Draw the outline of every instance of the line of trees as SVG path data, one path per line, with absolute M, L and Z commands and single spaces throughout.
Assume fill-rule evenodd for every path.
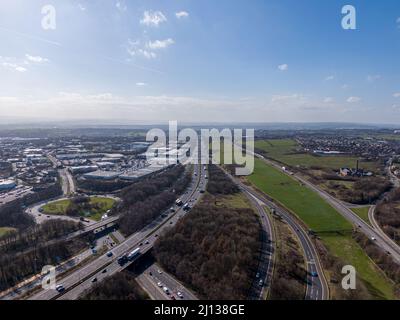
M 307 275 L 307 272 L 304 268 L 304 258 L 301 253 L 301 249 L 296 241 L 292 232 L 287 225 L 280 221 L 276 220 L 275 224 L 277 228 L 277 248 L 275 254 L 276 263 L 274 267 L 274 276 L 271 287 L 270 296 L 270 300 L 303 300 L 305 295 L 305 283 Z
M 160 237 L 155 245 L 154 254 L 159 263 L 169 272 L 195 291 L 201 298 L 206 299 L 238 300 L 247 298 L 258 266 L 261 235 L 260 225 L 257 217 L 251 208 L 236 208 L 228 206 L 216 206 L 216 199 L 223 199 L 222 195 L 215 196 L 206 195 L 200 204 L 196 205 L 176 226 Z M 210 167 L 210 183 L 215 184 L 210 191 L 218 193 L 217 185 L 226 186 L 229 179 L 222 179 L 219 168 Z M 230 187 L 223 192 L 234 194 L 238 191 Z
M 400 244 L 400 188 L 398 188 L 389 193 L 386 198 L 379 202 L 377 206 L 376 205 L 375 217 L 377 221 L 384 231 L 388 236 L 399 244 Z
M 386 253 L 381 249 L 372 241 L 368 237 L 363 234 L 359 232 L 354 232 L 353 237 L 359 244 L 363 248 L 366 253 L 390 279 L 394 281 L 395 285 L 395 292 L 400 298 L 400 269 L 397 263 L 393 259 L 393 258 Z
M 17 255 L 13 254 L 0 254 L 0 290 L 5 290 L 17 284 L 27 278 L 41 272 L 44 265 L 55 265 L 72 257 L 87 247 L 88 239 L 84 236 L 72 240 L 65 242 L 59 242 L 48 245 L 43 245 L 37 244 L 33 249 L 26 253 Z
M 10 227 L 18 229 L 21 231 L 28 229 L 30 227 L 34 226 L 35 223 L 33 218 L 26 213 L 24 211 L 19 203 L 12 202 L 14 203 L 7 204 L 0 207 L 0 227 Z
M 120 272 L 107 278 L 106 280 L 96 284 L 90 289 L 84 292 L 80 300 L 145 300 L 149 299 L 147 295 L 141 288 L 136 281 L 133 275 L 126 271 Z
M 58 183 L 52 185 L 48 187 L 43 190 L 36 192 L 16 201 L 11 202 L 7 204 L 0 206 L 0 227 L 10 227 L 18 229 L 21 231 L 23 231 L 35 225 L 34 219 L 30 216 L 24 212 L 24 207 L 28 206 L 35 203 L 54 198 L 62 195 L 62 189 Z
M 8 233 L 1 238 L 0 239 L 0 254 L 14 254 L 39 245 L 51 240 L 60 238 L 71 233 L 82 229 L 84 224 L 71 221 L 57 220 L 50 220 L 38 225 L 32 227 L 25 231 L 17 231 Z
M 211 204 L 207 206 L 203 204 L 195 207 L 188 215 L 171 230 L 161 237 L 155 246 L 155 255 L 160 264 L 167 270 L 189 286 L 203 298 L 208 299 L 246 299 L 256 270 L 260 247 L 260 227 L 256 217 L 251 209 L 220 208 Z
M 386 192 L 390 190 L 392 186 L 391 182 L 384 177 L 370 177 L 368 178 L 360 178 L 353 183 L 352 189 L 343 188 L 340 184 L 334 184 L 330 186 L 333 188 L 338 188 L 339 192 L 339 197 L 343 200 L 350 203 L 359 204 L 369 204 L 373 203 L 377 200 Z
M 190 172 L 185 170 L 183 166 L 179 165 L 173 167 L 166 171 L 155 176 L 151 179 L 147 179 L 139 182 L 123 190 L 120 195 L 123 201 L 120 206 L 113 211 L 120 214 L 119 226 L 122 234 L 129 235 L 139 230 L 149 224 L 161 215 L 168 207 L 172 205 L 179 195 L 184 192 L 191 180 L 191 176 Z
M 208 171 L 209 169 L 209 182 L 207 185 L 207 191 L 213 195 L 222 194 L 233 194 L 239 192 L 239 188 L 218 166 L 214 165 L 210 165 Z

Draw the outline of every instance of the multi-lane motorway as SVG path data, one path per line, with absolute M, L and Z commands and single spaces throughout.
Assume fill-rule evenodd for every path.
M 136 278 L 137 281 L 142 287 L 150 296 L 154 300 L 198 300 L 194 293 L 189 290 L 176 279 L 172 276 L 165 272 L 161 267 L 156 264 L 152 264 L 145 269 L 143 273 Z M 166 292 L 165 288 L 168 290 Z
M 38 300 L 65 299 L 72 300 L 77 299 L 85 290 L 89 288 L 95 283 L 104 279 L 108 276 L 124 269 L 128 264 L 121 266 L 117 263 L 117 258 L 128 253 L 134 249 L 140 248 L 142 254 L 151 249 L 160 234 L 168 228 L 174 226 L 177 222 L 185 213 L 184 209 L 178 208 L 175 213 L 165 212 L 169 214 L 166 218 L 161 217 L 138 232 L 129 237 L 123 242 L 111 250 L 113 256 L 104 255 L 74 272 L 65 278 L 58 281 L 57 284 L 61 284 L 65 289 L 62 293 L 52 289 L 43 290 L 29 299 Z M 187 192 L 181 198 L 184 203 L 189 203 L 193 205 L 198 201 L 201 196 L 201 190 L 205 188 L 206 184 L 206 174 L 203 168 L 196 164 L 193 175 L 196 177 L 192 181 Z
M 374 229 L 351 210 L 344 204 L 317 186 L 313 184 L 299 175 L 294 173 L 290 174 L 285 170 L 283 170 L 281 166 L 259 154 L 247 150 L 248 154 L 255 156 L 284 173 L 306 186 L 317 193 L 333 207 L 344 217 L 354 225 L 359 231 L 363 233 L 377 245 L 393 258 L 398 263 L 400 263 L 400 247 L 383 235 L 381 229 Z
M 249 296 L 249 300 L 265 300 L 266 297 L 265 290 L 270 288 L 272 282 L 274 259 L 274 235 L 271 221 L 269 216 L 265 211 L 263 207 L 264 203 L 254 196 L 241 186 L 240 181 L 231 176 L 222 166 L 221 168 L 225 173 L 233 182 L 238 184 L 242 192 L 244 193 L 258 213 L 262 227 L 262 244 L 260 252 L 258 267 L 255 279 L 253 281 Z
M 257 201 L 259 206 L 264 205 L 277 214 L 288 224 L 299 239 L 306 258 L 307 270 L 307 279 L 306 300 L 325 300 L 329 299 L 329 288 L 317 252 L 313 243 L 304 229 L 289 212 L 278 206 L 270 199 L 264 195 L 261 195 L 250 187 L 245 185 L 238 179 L 232 178 L 239 186 L 243 192 Z
M 376 229 L 373 228 L 350 209 L 342 202 L 338 200 L 328 193 L 297 174 L 293 174 L 292 177 L 301 183 L 305 185 L 318 194 L 333 207 L 344 217 L 349 221 L 360 231 L 365 234 L 368 238 L 372 240 L 387 253 L 391 255 L 393 259 L 400 263 L 400 249 L 398 245 L 397 245 L 386 236 L 383 233 L 380 228 Z M 265 159 L 263 160 L 266 161 L 270 164 L 278 168 L 278 165 Z

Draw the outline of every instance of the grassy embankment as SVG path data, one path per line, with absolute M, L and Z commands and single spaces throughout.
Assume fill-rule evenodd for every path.
M 4 227 L 0 227 L 0 237 L 1 237 L 7 234 L 8 233 L 18 230 L 14 228 Z
M 261 190 L 271 196 L 297 215 L 308 227 L 316 232 L 331 254 L 335 255 L 347 264 L 353 265 L 373 296 L 378 299 L 394 299 L 393 284 L 385 277 L 357 243 L 353 239 L 351 235 L 352 229 L 352 225 L 346 220 L 333 208 L 321 198 L 317 194 L 280 171 L 260 160 L 256 159 L 254 175 L 249 176 L 248 180 Z
M 355 207 L 350 209 L 355 213 L 362 219 L 371 226 L 372 226 L 368 216 L 368 211 L 369 213 L 370 206 L 365 206 L 361 207 Z
M 105 213 L 113 207 L 115 203 L 115 200 L 110 198 L 96 197 L 90 197 L 90 204 L 92 209 L 88 211 L 83 211 L 79 212 L 79 215 L 96 221 L 99 221 L 104 213 Z M 70 204 L 71 204 L 71 200 L 67 199 L 62 200 L 50 203 L 43 206 L 43 214 L 52 215 L 66 215 L 67 210 Z

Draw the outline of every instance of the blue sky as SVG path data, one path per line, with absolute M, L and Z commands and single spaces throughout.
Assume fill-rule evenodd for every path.
M 374 1 L 266 0 L 167 0 L 135 0 L 81 1 L 49 0 L 3 0 L 0 5 L 0 115 L 3 119 L 19 117 L 23 119 L 89 119 L 156 122 L 170 120 L 187 121 L 272 122 L 276 121 L 291 122 L 332 121 L 400 123 L 400 3 L 395 0 Z M 348 3 L 357 9 L 357 30 L 343 30 L 341 26 L 341 8 Z M 56 11 L 56 30 L 42 29 L 42 6 L 52 4 Z

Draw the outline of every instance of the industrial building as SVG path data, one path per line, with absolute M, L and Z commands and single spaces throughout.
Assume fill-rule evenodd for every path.
M 16 183 L 14 180 L 0 180 L 0 191 L 7 191 L 11 190 L 16 187 L 17 184 Z
M 114 180 L 118 178 L 121 174 L 121 172 L 109 171 L 102 171 L 100 170 L 93 172 L 85 174 L 84 173 L 84 178 L 90 180 Z

